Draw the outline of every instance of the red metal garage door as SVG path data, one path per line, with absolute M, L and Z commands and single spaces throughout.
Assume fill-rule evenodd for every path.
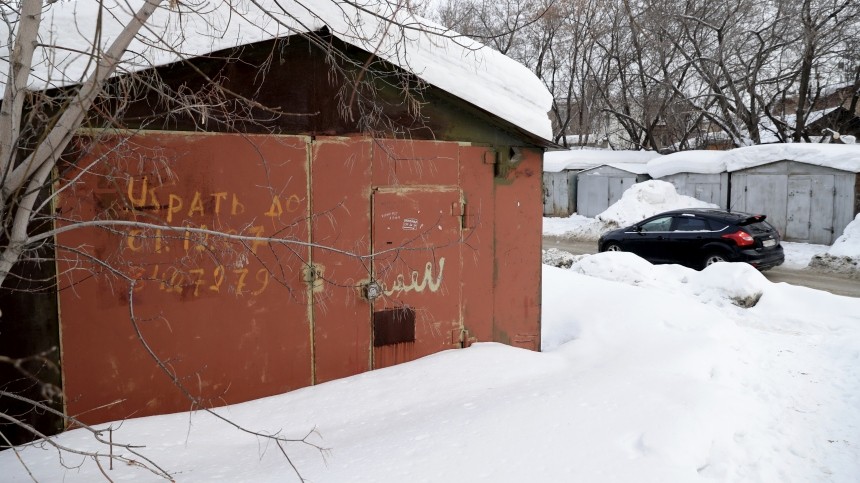
M 66 220 L 103 219 L 177 227 L 177 231 L 130 225 L 108 229 L 86 228 L 69 231 L 58 236 L 63 375 L 68 413 L 92 422 L 226 404 L 274 394 L 311 384 L 311 339 L 308 329 L 307 290 L 303 270 L 309 258 L 308 231 L 307 137 L 150 133 L 129 138 L 99 139 L 91 152 L 66 172 L 68 183 L 59 196 L 58 210 Z M 280 238 L 300 242 L 286 245 L 231 240 L 211 235 L 180 231 L 187 226 L 231 234 Z M 170 382 L 173 376 L 197 401 L 195 405 Z M 123 275 L 137 279 L 133 292 L 123 279 Z M 160 358 L 161 370 L 148 351 Z M 108 163 L 93 162 L 107 156 Z
M 457 187 L 439 186 L 415 186 L 398 188 L 380 188 L 373 193 L 373 274 L 379 286 L 379 295 L 373 302 L 373 368 L 389 366 L 449 348 L 458 347 L 462 324 L 460 313 L 460 274 L 461 192 Z

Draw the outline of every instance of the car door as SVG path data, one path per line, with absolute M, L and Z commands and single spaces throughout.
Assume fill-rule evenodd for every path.
M 664 263 L 671 258 L 670 237 L 670 231 L 673 218 L 671 215 L 657 217 L 643 222 L 638 225 L 635 233 L 630 234 L 630 238 L 628 244 L 628 250 L 653 263 Z
M 672 263 L 677 263 L 688 266 L 697 267 L 702 261 L 703 254 L 702 248 L 712 234 L 711 230 L 711 226 L 708 220 L 691 214 L 676 215 L 673 221 L 671 237 L 672 241 Z

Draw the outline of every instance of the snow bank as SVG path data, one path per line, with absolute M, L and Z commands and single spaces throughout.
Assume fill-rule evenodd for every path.
M 860 279 L 860 213 L 856 218 L 845 227 L 843 233 L 825 253 L 818 254 L 812 257 L 809 266 L 813 269 L 847 275 L 852 278 L 856 279 Z
M 572 263 L 570 269 L 575 272 L 637 286 L 646 286 L 657 287 L 675 293 L 682 293 L 720 307 L 729 303 L 742 307 L 750 307 L 756 304 L 768 282 L 764 275 L 748 264 L 715 264 L 700 271 L 694 270 L 677 265 L 663 265 L 655 266 L 640 257 L 627 252 L 613 253 L 604 252 L 595 255 L 582 257 Z
M 564 250 L 556 248 L 550 248 L 546 250 L 542 250 L 542 262 L 543 264 L 561 268 L 570 268 L 572 264 L 582 257 L 584 255 L 574 255 Z
M 842 275 L 852 279 L 860 280 L 860 258 L 847 256 L 834 256 L 827 253 L 821 253 L 813 256 L 809 264 L 809 268 L 813 270 Z
M 858 214 L 853 221 L 848 224 L 845 228 L 842 235 L 836 240 L 827 253 L 833 256 L 852 257 L 860 257 L 860 214 Z
M 830 245 L 813 244 L 794 242 L 781 241 L 781 245 L 783 246 L 785 255 L 785 262 L 779 267 L 791 269 L 802 269 L 808 267 L 813 258 L 817 255 L 825 253 L 829 250 Z
M 601 234 L 614 227 L 614 225 L 609 225 L 599 220 L 582 216 L 577 213 L 565 218 L 557 217 L 543 217 L 543 235 L 558 236 L 584 240 L 597 240 Z
M 624 192 L 621 199 L 612 205 L 603 212 L 597 215 L 596 219 L 612 226 L 627 226 L 659 213 L 670 210 L 688 208 L 717 208 L 718 206 L 710 203 L 704 202 L 688 196 L 678 194 L 674 186 L 668 182 L 656 180 L 651 180 L 635 184 Z
M 594 441 L 595 449 L 582 458 L 590 465 L 608 451 L 620 450 L 622 454 L 606 457 L 605 473 L 590 473 L 582 479 L 600 481 L 832 481 L 846 482 L 860 479 L 860 451 L 855 442 L 860 426 L 856 405 L 860 386 L 860 371 L 856 363 L 860 348 L 860 301 L 800 287 L 766 282 L 760 273 L 743 264 L 718 264 L 700 273 L 678 266 L 653 266 L 621 252 L 584 257 L 569 270 L 544 268 L 544 346 L 567 356 L 581 368 L 583 383 L 575 388 L 580 397 L 573 413 L 600 411 L 600 419 L 608 421 L 597 433 L 614 442 L 607 448 Z M 641 462 L 665 457 L 682 466 L 684 461 L 698 461 L 686 474 L 659 473 Z M 759 297 L 753 307 L 742 307 L 735 301 Z M 604 401 L 597 409 L 591 406 L 592 394 Z M 645 424 L 629 424 L 631 411 Z M 618 397 L 620 386 L 633 400 Z M 668 397 L 655 394 L 661 386 Z M 584 473 L 559 479 L 572 480 Z

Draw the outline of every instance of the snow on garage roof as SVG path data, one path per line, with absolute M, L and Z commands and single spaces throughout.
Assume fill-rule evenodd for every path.
M 787 160 L 802 162 L 856 173 L 860 172 L 860 145 L 850 144 L 788 143 L 751 146 L 734 149 L 725 153 L 724 161 L 728 172 L 732 172 L 778 161 Z
M 494 50 L 461 36 L 427 20 L 412 16 L 384 0 L 316 0 L 305 4 L 291 0 L 235 0 L 228 2 L 199 0 L 193 13 L 186 5 L 177 11 L 166 9 L 167 2 L 153 15 L 123 58 L 123 69 L 137 70 L 236 46 L 328 28 L 335 37 L 378 56 L 416 75 L 425 81 L 489 112 L 542 139 L 552 140 L 552 132 L 548 114 L 553 99 L 543 83 L 524 66 Z M 45 8 L 40 33 L 42 43 L 52 45 L 37 52 L 30 80 L 30 88 L 39 89 L 79 83 L 87 70 L 92 68 L 86 55 L 96 31 L 99 4 L 103 2 L 102 44 L 106 45 L 115 38 L 143 0 L 106 0 L 102 2 L 57 2 Z M 0 68 L 6 73 L 9 47 L 7 27 L 3 24 L 0 28 Z M 396 18 L 397 26 L 379 18 Z M 0 85 L 5 87 L 5 74 Z
M 653 151 L 635 151 L 592 149 L 570 149 L 572 150 L 549 151 L 544 154 L 544 172 L 557 172 L 569 169 L 581 170 L 588 169 L 604 165 L 619 165 L 618 168 L 630 171 L 630 165 L 639 164 L 643 166 L 650 160 L 661 157 L 661 155 Z
M 635 162 L 620 162 L 616 163 L 608 163 L 605 165 L 611 167 L 639 175 L 642 174 L 647 174 L 647 163 Z
M 860 173 L 860 145 L 847 144 L 797 143 L 759 145 L 739 148 L 726 151 L 683 151 L 666 155 L 648 162 L 646 171 L 653 179 L 683 172 L 692 173 L 712 173 L 731 172 L 784 160 L 789 160 L 852 172 Z
M 689 151 L 681 151 L 669 154 L 649 161 L 647 165 L 648 174 L 653 178 L 659 178 L 683 172 L 688 173 L 708 174 L 724 172 L 726 167 L 724 159 L 726 152 L 709 150 L 693 150 Z

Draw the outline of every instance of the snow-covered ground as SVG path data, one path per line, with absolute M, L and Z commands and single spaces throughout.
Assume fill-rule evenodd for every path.
M 172 473 L 175 481 L 299 481 L 289 464 L 293 463 L 306 481 L 323 482 L 674 482 L 860 482 L 860 300 L 782 283 L 772 283 L 746 264 L 717 264 L 699 272 L 675 265 L 655 266 L 631 254 L 618 252 L 570 257 L 570 269 L 543 266 L 542 349 L 540 353 L 493 343 L 478 343 L 467 349 L 446 351 L 413 362 L 217 410 L 250 430 L 299 438 L 306 435 L 325 452 L 300 443 L 287 444 L 288 462 L 273 442 L 243 433 L 207 414 L 199 412 L 132 419 L 114 425 L 113 441 L 143 445 L 139 452 Z M 45 481 L 90 482 L 104 479 L 92 459 L 65 454 L 61 463 L 57 451 L 34 445 L 0 452 L 0 481 Z M 133 465 L 116 465 L 111 471 L 102 457 L 102 469 L 114 481 L 159 481 L 152 473 Z M 74 429 L 56 438 L 67 447 L 92 450 L 100 448 L 85 431 Z M 860 218 L 837 244 L 841 253 L 860 254 Z M 790 263 L 798 264 L 827 248 L 786 244 Z M 574 218 L 548 223 L 560 231 L 597 222 Z
M 699 272 L 676 266 L 654 266 L 626 252 L 584 256 L 568 270 L 543 266 L 543 354 L 492 343 L 479 343 L 467 349 L 447 351 L 417 361 L 218 410 L 251 429 L 299 437 L 316 428 L 312 441 L 330 449 L 324 454 L 299 443 L 286 446 L 302 477 L 315 482 L 551 482 L 574 481 L 603 482 L 857 482 L 860 474 L 860 300 L 770 281 L 745 264 L 719 264 Z M 199 412 L 125 420 L 113 434 L 114 441 L 143 444 L 142 453 L 173 473 L 176 481 L 298 481 L 277 447 Z M 62 467 L 55 451 L 30 446 L 18 453 L 37 481 L 93 482 L 103 478 L 93 461 L 67 454 Z M 0 452 L 1 481 L 32 481 L 14 452 Z M 155 476 L 134 466 L 117 465 L 111 470 L 104 470 L 115 481 L 157 481 Z M 78 429 L 59 436 L 60 443 L 77 448 L 97 448 L 87 434 Z

